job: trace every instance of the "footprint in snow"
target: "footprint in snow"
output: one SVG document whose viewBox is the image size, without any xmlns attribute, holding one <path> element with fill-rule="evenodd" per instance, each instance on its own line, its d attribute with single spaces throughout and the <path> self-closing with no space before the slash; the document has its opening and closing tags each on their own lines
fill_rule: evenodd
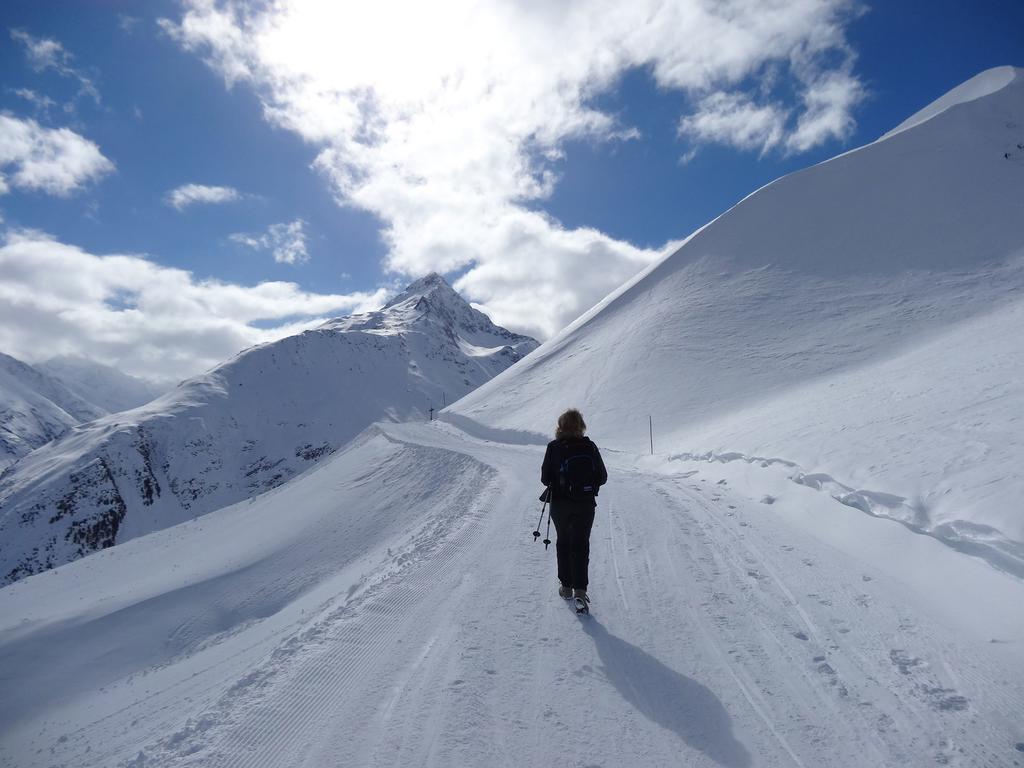
<svg viewBox="0 0 1024 768">
<path fill-rule="evenodd" d="M 846 686 L 840 678 L 836 670 L 827 662 L 823 656 L 818 656 L 813 658 L 816 664 L 815 671 L 822 675 L 829 685 L 835 688 L 837 693 L 840 697 L 844 697 L 848 696 L 848 690 Z"/>
<path fill-rule="evenodd" d="M 967 698 L 953 689 L 943 687 L 931 679 L 919 680 L 926 675 L 930 665 L 921 659 L 913 656 L 901 649 L 891 649 L 890 654 L 890 660 L 902 674 L 919 678 L 915 686 L 915 690 L 922 699 L 933 709 L 940 712 L 958 712 L 968 709 L 969 702 Z"/>
<path fill-rule="evenodd" d="M 905 650 L 899 649 L 891 649 L 889 655 L 892 665 L 896 666 L 901 674 L 908 675 L 912 669 L 926 664 L 921 659 L 909 655 Z"/>
<path fill-rule="evenodd" d="M 831 625 L 836 626 L 838 634 L 848 634 L 851 630 L 841 619 L 831 618 Z M 831 601 L 828 601 L 828 605 L 831 605 Z"/>
<path fill-rule="evenodd" d="M 921 690 L 932 708 L 938 711 L 965 711 L 968 707 L 968 702 L 967 698 L 959 694 L 955 690 L 941 687 L 933 687 L 922 685 Z"/>
</svg>

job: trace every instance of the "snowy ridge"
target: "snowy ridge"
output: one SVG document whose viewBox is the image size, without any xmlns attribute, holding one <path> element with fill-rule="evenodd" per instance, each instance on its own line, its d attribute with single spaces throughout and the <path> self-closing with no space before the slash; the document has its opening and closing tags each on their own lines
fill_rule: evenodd
<svg viewBox="0 0 1024 768">
<path fill-rule="evenodd" d="M 987 96 L 1005 87 L 1021 76 L 1023 70 L 1010 66 L 991 68 L 979 74 L 952 90 L 913 115 L 895 128 L 883 135 L 882 139 L 889 138 L 901 132 L 918 125 L 953 107 Z"/>
<path fill-rule="evenodd" d="M 209 373 L 185 382 L 172 392 L 140 408 L 93 421 L 64 439 L 32 452 L 0 478 L 0 579 L 14 580 L 255 495 L 288 481 L 351 439 L 376 419 L 427 419 L 429 408 L 441 408 L 518 360 L 537 343 L 497 327 L 472 309 L 436 274 L 414 284 L 404 295 L 380 312 L 328 322 L 318 329 L 248 350 Z M 462 348 L 467 340 L 488 350 L 468 356 Z"/>
<path fill-rule="evenodd" d="M 689 237 L 679 249 L 618 290 L 517 366 L 474 392 L 448 410 L 464 426 L 469 419 L 488 429 L 547 434 L 559 408 L 576 404 L 608 445 L 629 452 L 649 451 L 648 416 L 653 416 L 655 451 L 662 453 L 773 455 L 858 488 L 877 488 L 911 500 L 914 526 L 952 541 L 993 545 L 1002 552 L 1019 552 L 1024 540 L 1024 521 L 1015 500 L 1024 494 L 1020 455 L 1024 441 L 1022 373 L 1024 338 L 1018 331 L 1024 297 L 1024 79 L 996 69 L 938 105 L 957 104 L 884 139 L 771 183 Z M 880 512 L 904 519 L 905 507 Z"/>
<path fill-rule="evenodd" d="M 0 470 L 42 445 L 59 437 L 78 424 L 105 415 L 106 411 L 76 394 L 55 377 L 5 354 L 0 353 Z"/>
</svg>

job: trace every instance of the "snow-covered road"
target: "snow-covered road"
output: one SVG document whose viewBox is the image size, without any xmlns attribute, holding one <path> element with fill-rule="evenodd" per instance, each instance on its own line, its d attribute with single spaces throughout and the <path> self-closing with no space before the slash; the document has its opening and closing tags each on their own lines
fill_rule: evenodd
<svg viewBox="0 0 1024 768">
<path fill-rule="evenodd" d="M 1024 743 L 1024 582 L 891 521 L 876 519 L 786 477 L 779 465 L 674 461 L 605 451 L 611 481 L 602 492 L 592 539 L 592 617 L 580 619 L 555 595 L 554 551 L 533 540 L 543 446 L 480 440 L 438 421 L 420 425 L 380 425 L 314 471 L 268 494 L 0 589 L 0 766 L 393 766 L 397 765 L 752 766 L 1015 765 Z"/>
</svg>

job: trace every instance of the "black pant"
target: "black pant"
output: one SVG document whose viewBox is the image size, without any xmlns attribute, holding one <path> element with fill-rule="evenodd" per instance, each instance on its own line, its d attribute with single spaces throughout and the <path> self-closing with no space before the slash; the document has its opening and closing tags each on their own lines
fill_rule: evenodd
<svg viewBox="0 0 1024 768">
<path fill-rule="evenodd" d="M 556 546 L 558 579 L 564 584 L 577 589 L 586 590 L 588 586 L 589 540 L 596 509 L 591 505 L 562 501 L 551 509 L 551 519 L 556 529 Z"/>
</svg>

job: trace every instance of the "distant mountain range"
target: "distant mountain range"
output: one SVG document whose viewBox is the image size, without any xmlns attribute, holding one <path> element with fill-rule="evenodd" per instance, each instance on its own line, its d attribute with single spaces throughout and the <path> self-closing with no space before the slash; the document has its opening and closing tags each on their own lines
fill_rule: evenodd
<svg viewBox="0 0 1024 768">
<path fill-rule="evenodd" d="M 135 409 L 103 417 L 81 404 L 77 421 L 94 419 L 24 457 L 0 476 L 0 583 L 13 581 L 123 541 L 245 499 L 282 484 L 336 450 L 376 420 L 423 419 L 482 384 L 534 349 L 538 342 L 494 325 L 485 315 L 469 306 L 439 275 L 432 274 L 414 283 L 379 311 L 332 320 L 312 331 L 251 348 L 206 374 L 184 382 L 166 395 Z M 73 420 L 54 418 L 51 438 L 76 425 Z M 110 395 L 113 388 L 104 382 L 91 390 Z M 50 368 L 65 372 L 76 367 L 65 362 Z"/>
</svg>

